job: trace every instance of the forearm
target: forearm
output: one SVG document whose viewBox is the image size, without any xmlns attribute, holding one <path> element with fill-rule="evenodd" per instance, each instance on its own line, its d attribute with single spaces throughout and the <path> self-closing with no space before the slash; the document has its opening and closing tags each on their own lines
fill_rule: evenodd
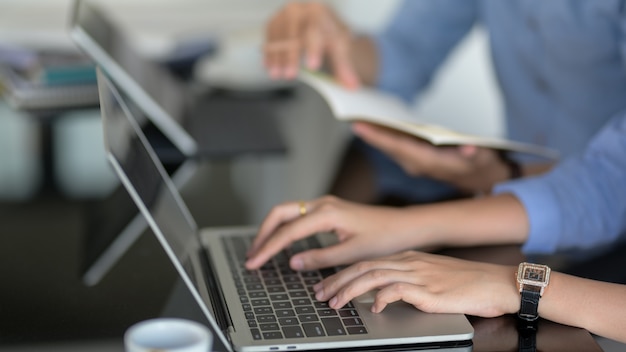
<svg viewBox="0 0 626 352">
<path fill-rule="evenodd" d="M 522 244 L 526 240 L 529 226 L 525 210 L 520 202 L 513 196 L 509 194 L 500 194 L 500 195 L 434 204 L 407 208 L 403 216 L 406 228 L 410 229 L 407 240 L 413 247 L 434 246 L 469 246 L 499 244 Z"/>
<path fill-rule="evenodd" d="M 626 286 L 590 280 L 554 272 L 551 275 L 550 282 L 539 303 L 539 315 L 543 318 L 564 324 L 584 328 L 591 332 L 602 336 L 621 341 L 626 343 L 626 305 L 624 304 L 626 296 Z"/>
</svg>

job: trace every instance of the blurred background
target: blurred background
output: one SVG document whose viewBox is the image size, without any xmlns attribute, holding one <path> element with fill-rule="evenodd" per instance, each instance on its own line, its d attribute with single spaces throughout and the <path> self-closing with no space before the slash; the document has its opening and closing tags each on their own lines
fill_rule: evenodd
<svg viewBox="0 0 626 352">
<path fill-rule="evenodd" d="M 82 103 L 69 108 L 59 107 L 47 109 L 29 107 L 25 100 L 11 95 L 5 78 L 4 96 L 0 98 L 0 286 L 0 351 L 122 351 L 121 337 L 125 328 L 132 323 L 161 313 L 176 285 L 177 275 L 152 236 L 140 236 L 105 277 L 90 281 L 85 279 L 86 265 L 92 264 L 91 244 L 100 249 L 110 244 L 92 236 L 112 226 L 106 214 L 112 210 L 107 200 L 119 189 L 117 180 L 105 160 L 99 110 L 89 90 L 85 88 Z M 286 0 L 92 0 L 101 4 L 113 20 L 130 38 L 134 50 L 146 58 L 168 66 L 199 88 L 215 85 L 241 91 L 257 90 L 272 86 L 262 68 L 260 52 L 264 23 Z M 427 92 L 416 100 L 415 113 L 421 118 L 476 134 L 498 136 L 502 134 L 500 97 L 492 75 L 486 34 L 476 27 L 447 61 Z M 0 66 L 27 65 L 42 52 L 56 52 L 72 57 L 80 53 L 69 37 L 68 30 L 73 0 L 0 0 Z M 245 202 L 258 204 L 244 216 L 235 215 L 232 204 L 207 205 L 221 216 L 217 223 L 199 225 L 257 224 L 272 205 L 291 195 L 280 180 L 285 168 L 280 161 L 270 160 L 262 164 L 247 160 L 217 167 L 224 169 L 222 182 L 239 195 L 246 194 Z M 357 31 L 374 32 L 383 27 L 398 5 L 400 0 L 334 0 L 329 2 Z M 328 180 L 313 172 L 302 172 L 303 182 L 310 185 L 302 197 L 321 195 L 330 187 Z M 209 198 L 220 198 L 213 191 L 192 194 L 201 208 Z M 267 182 L 263 190 L 252 189 L 251 185 L 261 176 Z M 612 346 L 610 341 L 601 340 L 607 350 Z M 114 207 L 113 212 L 134 211 Z"/>
<path fill-rule="evenodd" d="M 158 61 L 170 60 L 194 50 L 210 41 L 218 41 L 222 51 L 208 60 L 199 60 L 195 77 L 201 81 L 222 81 L 231 84 L 254 84 L 263 74 L 258 51 L 264 21 L 286 1 L 282 0 L 249 1 L 239 0 L 187 0 L 177 1 L 155 0 L 112 0 L 102 2 L 130 35 L 139 52 Z M 12 109 L 5 101 L 0 104 L 0 200 L 25 201 L 35 196 L 45 182 L 46 165 L 42 165 L 42 152 L 53 153 L 56 186 L 66 195 L 74 198 L 97 197 L 109 192 L 115 179 L 104 164 L 97 111 L 75 111 L 59 113 L 51 127 L 53 136 L 52 150 L 42 151 L 41 122 L 18 109 Z M 428 92 L 417 101 L 416 110 L 421 118 L 451 124 L 462 130 L 478 134 L 497 135 L 502 132 L 498 94 L 492 76 L 485 35 L 480 28 L 476 28 L 448 61 Z M 72 0 L 1 0 L 0 5 L 0 50 L 7 58 L 10 48 L 36 51 L 49 49 L 70 51 L 76 50 L 67 32 Z M 383 26 L 398 4 L 398 0 L 369 0 L 366 7 L 358 0 L 331 1 L 342 16 L 359 31 L 372 32 Z"/>
</svg>

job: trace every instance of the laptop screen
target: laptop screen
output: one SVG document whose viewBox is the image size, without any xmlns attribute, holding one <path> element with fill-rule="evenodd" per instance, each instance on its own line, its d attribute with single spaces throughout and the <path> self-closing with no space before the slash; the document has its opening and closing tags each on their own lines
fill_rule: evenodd
<svg viewBox="0 0 626 352">
<path fill-rule="evenodd" d="M 153 62 L 142 57 L 139 53 L 135 51 L 128 37 L 123 31 L 107 14 L 106 10 L 94 0 L 75 0 L 70 33 L 76 44 L 112 77 L 120 84 L 120 89 L 130 96 L 134 97 L 139 107 L 152 121 L 185 155 L 190 156 L 195 154 L 197 149 L 196 143 L 182 127 L 182 121 L 189 102 L 184 85 L 168 71 Z"/>
<path fill-rule="evenodd" d="M 167 241 L 164 247 L 173 250 L 168 255 L 173 256 L 184 267 L 191 253 L 199 249 L 199 241 L 197 237 L 197 227 L 183 201 L 141 131 L 136 118 L 131 120 L 130 116 L 135 116 L 132 112 L 131 102 L 127 99 L 123 99 L 120 94 L 108 79 L 99 70 L 98 75 L 98 81 L 106 151 L 124 184 L 140 207 L 144 206 L 143 213 L 148 212 L 151 219 L 161 232 L 156 234 L 160 241 Z M 193 277 L 191 272 L 187 272 L 189 276 Z"/>
</svg>

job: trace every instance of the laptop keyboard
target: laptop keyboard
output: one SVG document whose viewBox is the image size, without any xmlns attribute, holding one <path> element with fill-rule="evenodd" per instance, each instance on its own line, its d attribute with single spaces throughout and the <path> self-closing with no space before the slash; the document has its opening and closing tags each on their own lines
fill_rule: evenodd
<svg viewBox="0 0 626 352">
<path fill-rule="evenodd" d="M 298 272 L 291 270 L 288 263 L 292 254 L 312 248 L 319 248 L 318 241 L 313 237 L 295 243 L 288 249 L 280 253 L 258 270 L 250 271 L 245 268 L 246 254 L 251 238 L 245 236 L 223 237 L 225 246 L 230 252 L 229 258 L 231 269 L 238 293 L 253 339 L 260 340 L 366 334 L 367 330 L 353 305 L 349 303 L 340 310 L 331 309 L 326 302 L 320 302 L 315 299 L 312 287 L 323 278 L 333 274 L 334 270 L 328 269 Z"/>
</svg>

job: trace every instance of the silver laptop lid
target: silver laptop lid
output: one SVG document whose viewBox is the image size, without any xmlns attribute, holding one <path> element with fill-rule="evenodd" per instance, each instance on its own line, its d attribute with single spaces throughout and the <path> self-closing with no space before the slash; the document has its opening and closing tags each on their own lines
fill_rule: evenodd
<svg viewBox="0 0 626 352">
<path fill-rule="evenodd" d="M 134 50 L 128 38 L 107 14 L 105 10 L 93 0 L 75 0 L 71 17 L 70 34 L 75 43 L 113 78 L 118 83 L 121 90 L 133 99 L 151 120 L 185 156 L 194 156 L 198 149 L 196 141 L 187 133 L 182 124 L 188 100 L 184 86 L 167 71 L 154 63 L 142 57 Z"/>
<path fill-rule="evenodd" d="M 147 220 L 154 233 L 211 324 L 214 332 L 225 346 L 230 346 L 216 321 L 211 308 L 206 305 L 199 292 L 208 294 L 203 280 L 198 280 L 203 274 L 199 272 L 198 255 L 201 247 L 198 236 L 197 226 L 179 193 L 154 152 L 141 129 L 136 115 L 117 89 L 99 67 L 97 72 L 101 111 L 103 124 L 105 148 L 108 159 L 123 184 Z"/>
</svg>

